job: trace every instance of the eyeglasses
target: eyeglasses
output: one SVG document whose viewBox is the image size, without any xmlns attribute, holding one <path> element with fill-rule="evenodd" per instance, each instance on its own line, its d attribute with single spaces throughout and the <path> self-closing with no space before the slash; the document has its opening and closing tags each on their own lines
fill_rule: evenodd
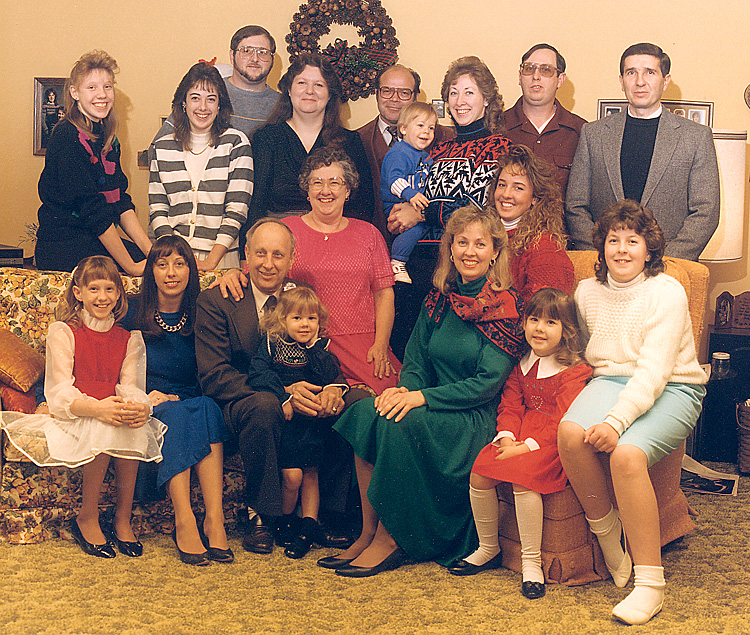
<svg viewBox="0 0 750 635">
<path fill-rule="evenodd" d="M 529 62 L 525 62 L 520 65 L 521 74 L 525 76 L 533 76 L 538 69 L 541 76 L 549 78 L 554 76 L 559 73 L 557 68 L 548 64 L 538 64 Z"/>
<path fill-rule="evenodd" d="M 309 182 L 309 190 L 319 192 L 327 185 L 332 192 L 336 192 L 347 186 L 347 184 L 343 179 L 335 178 L 330 179 L 314 179 Z"/>
<path fill-rule="evenodd" d="M 411 99 L 415 92 L 411 89 L 389 87 L 387 86 L 381 86 L 378 90 L 380 96 L 385 99 L 391 99 L 395 93 L 400 101 L 407 101 Z"/>
<path fill-rule="evenodd" d="M 236 49 L 236 51 L 241 57 L 250 58 L 254 55 L 257 55 L 257 58 L 262 61 L 271 61 L 274 54 L 270 49 L 261 47 L 245 46 L 241 46 Z"/>
</svg>

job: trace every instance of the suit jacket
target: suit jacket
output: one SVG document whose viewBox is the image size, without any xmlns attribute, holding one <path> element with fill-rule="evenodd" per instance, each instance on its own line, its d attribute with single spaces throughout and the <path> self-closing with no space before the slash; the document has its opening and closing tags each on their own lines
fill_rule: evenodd
<svg viewBox="0 0 750 635">
<path fill-rule="evenodd" d="M 666 255 L 696 261 L 718 225 L 720 200 L 718 166 L 711 129 L 671 113 L 664 108 L 659 122 L 650 169 L 640 203 L 651 210 L 664 233 L 667 244 Z M 626 111 L 583 125 L 568 184 L 566 206 L 566 221 L 573 249 L 593 249 L 592 238 L 593 226 L 608 206 L 624 198 L 620 166 L 620 155 L 626 118 Z"/>
<path fill-rule="evenodd" d="M 247 288 L 242 299 L 238 303 L 230 296 L 223 299 L 219 287 L 202 291 L 198 296 L 195 329 L 195 345 L 199 379 L 204 394 L 214 399 L 222 408 L 254 393 L 247 380 L 247 370 L 250 361 L 260 341 L 259 321 L 254 296 L 251 289 Z"/>
<path fill-rule="evenodd" d="M 383 206 L 379 196 L 381 171 L 383 160 L 389 149 L 378 127 L 378 116 L 374 119 L 357 130 L 361 138 L 370 167 L 375 201 L 375 207 L 373 217 L 373 223 L 382 233 L 388 244 L 392 241 L 393 237 L 387 230 L 387 220 L 383 212 Z M 433 143 L 428 150 L 445 140 L 455 138 L 455 129 L 437 124 L 435 131 L 435 137 Z"/>
</svg>

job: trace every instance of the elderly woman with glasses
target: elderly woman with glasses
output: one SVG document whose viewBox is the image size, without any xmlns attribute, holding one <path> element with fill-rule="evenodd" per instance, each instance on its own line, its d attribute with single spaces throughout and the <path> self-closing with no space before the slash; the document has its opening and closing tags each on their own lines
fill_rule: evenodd
<svg viewBox="0 0 750 635">
<path fill-rule="evenodd" d="M 305 161 L 299 176 L 299 185 L 310 201 L 311 210 L 300 217 L 291 216 L 284 219 L 296 237 L 294 260 L 289 275 L 292 279 L 312 285 L 330 313 L 327 334 L 331 338 L 330 349 L 340 361 L 342 372 L 350 384 L 366 384 L 379 395 L 386 388 L 395 386 L 400 365 L 388 346 L 394 315 L 393 277 L 388 251 L 383 238 L 374 226 L 361 220 L 344 216 L 345 204 L 362 181 L 349 158 L 342 150 L 328 147 L 315 150 Z"/>
</svg>

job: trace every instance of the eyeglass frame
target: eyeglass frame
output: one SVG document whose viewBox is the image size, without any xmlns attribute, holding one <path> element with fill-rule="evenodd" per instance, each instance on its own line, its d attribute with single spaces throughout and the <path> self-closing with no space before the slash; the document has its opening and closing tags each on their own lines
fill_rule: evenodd
<svg viewBox="0 0 750 635">
<path fill-rule="evenodd" d="M 312 179 L 308 181 L 308 188 L 313 191 L 321 191 L 324 185 L 328 185 L 329 189 L 334 192 L 337 192 L 344 188 L 349 186 L 345 179 L 337 180 L 338 176 L 331 179 Z"/>
<path fill-rule="evenodd" d="M 242 46 L 238 46 L 234 51 L 243 58 L 251 59 L 255 55 L 259 61 L 272 61 L 276 52 L 266 47 Z M 269 57 L 264 58 L 265 54 Z M 241 50 L 246 48 L 246 51 Z"/>
<path fill-rule="evenodd" d="M 387 86 L 381 86 L 377 89 L 379 95 L 384 99 L 391 99 L 395 93 L 398 97 L 399 101 L 410 101 L 414 96 L 416 92 L 412 89 L 402 88 L 398 88 Z M 408 97 L 402 97 L 401 92 L 405 92 L 408 91 L 409 93 Z M 383 94 L 383 91 L 388 91 L 391 93 L 388 95 Z"/>
<path fill-rule="evenodd" d="M 562 71 L 554 65 L 548 64 L 539 64 L 535 62 L 529 62 L 527 61 L 520 64 L 520 74 L 524 76 L 533 76 L 537 69 L 538 69 L 541 76 L 549 78 L 560 75 Z M 525 72 L 525 67 L 530 68 L 531 72 Z M 545 74 L 549 68 L 552 72 L 551 74 Z"/>
</svg>

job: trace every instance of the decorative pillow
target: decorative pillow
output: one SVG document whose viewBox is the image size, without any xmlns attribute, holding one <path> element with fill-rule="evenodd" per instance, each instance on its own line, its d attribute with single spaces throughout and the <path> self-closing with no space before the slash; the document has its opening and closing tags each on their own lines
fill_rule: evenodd
<svg viewBox="0 0 750 635">
<path fill-rule="evenodd" d="M 11 387 L 24 393 L 29 391 L 42 375 L 44 370 L 45 364 L 44 356 L 37 352 L 8 330 L 0 329 L 0 380 Z"/>
<path fill-rule="evenodd" d="M 22 392 L 15 389 L 0 381 L 0 396 L 3 410 L 8 411 L 28 413 L 34 413 L 36 406 L 36 398 L 34 388 L 27 392 Z"/>
</svg>

